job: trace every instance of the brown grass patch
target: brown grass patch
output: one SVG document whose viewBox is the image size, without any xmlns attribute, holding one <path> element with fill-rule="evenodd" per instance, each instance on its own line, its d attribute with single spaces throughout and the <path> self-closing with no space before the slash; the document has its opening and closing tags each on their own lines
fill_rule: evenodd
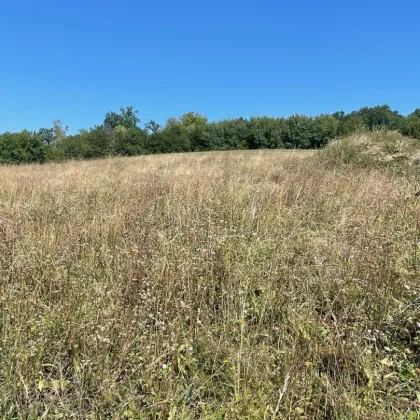
<svg viewBox="0 0 420 420">
<path fill-rule="evenodd" d="M 0 413 L 6 418 L 274 418 L 403 418 L 418 412 L 419 366 L 419 199 L 414 196 L 415 186 L 409 180 L 371 169 L 325 169 L 304 153 L 259 151 L 154 156 L 37 166 L 0 167 Z"/>
</svg>

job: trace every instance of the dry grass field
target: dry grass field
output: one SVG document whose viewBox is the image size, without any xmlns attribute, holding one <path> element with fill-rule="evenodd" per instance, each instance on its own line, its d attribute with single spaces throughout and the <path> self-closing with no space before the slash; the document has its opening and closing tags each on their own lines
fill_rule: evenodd
<svg viewBox="0 0 420 420">
<path fill-rule="evenodd" d="M 420 401 L 420 225 L 420 198 L 416 197 L 416 181 L 378 169 L 325 165 L 312 152 L 221 152 L 137 157 L 33 166 L 0 166 L 0 413 L 2 419 L 277 419 L 419 419 Z"/>
</svg>

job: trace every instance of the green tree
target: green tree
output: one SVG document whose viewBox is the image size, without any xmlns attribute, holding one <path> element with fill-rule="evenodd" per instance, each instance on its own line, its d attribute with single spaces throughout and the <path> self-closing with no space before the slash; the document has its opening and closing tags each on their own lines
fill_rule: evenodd
<svg viewBox="0 0 420 420">
<path fill-rule="evenodd" d="M 212 147 L 217 150 L 223 150 L 248 149 L 250 141 L 250 132 L 249 121 L 243 118 L 236 118 L 238 119 L 223 120 L 216 123 L 210 124 L 207 130 L 212 133 Z"/>
<path fill-rule="evenodd" d="M 286 136 L 285 143 L 286 148 L 298 148 L 305 149 L 310 148 L 312 144 L 313 130 L 313 118 L 305 116 L 296 114 L 288 118 L 288 131 Z"/>
<path fill-rule="evenodd" d="M 204 136 L 204 134 L 208 121 L 207 117 L 203 116 L 196 112 L 188 112 L 179 117 L 179 124 L 186 129 L 189 135 L 190 139 L 191 146 L 193 150 L 208 150 L 207 142 Z"/>
<path fill-rule="evenodd" d="M 161 128 L 161 127 L 159 124 L 152 120 L 149 121 L 149 122 L 145 124 L 145 129 L 148 133 L 153 134 L 157 134 Z"/>
<path fill-rule="evenodd" d="M 311 148 L 319 148 L 325 146 L 329 142 L 334 139 L 338 136 L 340 122 L 332 116 L 325 114 L 321 114 L 313 119 L 313 125 L 311 141 Z"/>
<path fill-rule="evenodd" d="M 338 133 L 341 136 L 347 136 L 352 134 L 366 130 L 366 127 L 364 119 L 356 113 L 348 115 L 344 120 L 339 122 L 339 126 Z"/>
<path fill-rule="evenodd" d="M 70 158 L 87 158 L 87 159 L 104 157 L 112 154 L 112 138 L 106 131 L 103 126 L 98 126 L 90 130 L 80 130 L 79 134 L 72 136 L 70 136 L 64 140 L 61 146 L 66 156 Z"/>
<path fill-rule="evenodd" d="M 46 146 L 52 146 L 55 142 L 55 135 L 54 128 L 40 128 L 38 132 L 38 136 L 41 140 Z"/>
<path fill-rule="evenodd" d="M 60 119 L 56 119 L 53 123 L 54 141 L 55 144 L 58 145 L 62 143 L 65 139 L 67 136 L 68 130 L 69 130 L 68 126 L 63 126 L 61 121 Z"/>
<path fill-rule="evenodd" d="M 0 163 L 44 163 L 47 158 L 47 152 L 46 147 L 36 133 L 30 132 L 24 129 L 22 132 L 16 133 L 5 133 L 0 136 Z"/>
<path fill-rule="evenodd" d="M 412 114 L 409 115 L 412 116 L 420 118 L 420 108 L 416 109 Z"/>
<path fill-rule="evenodd" d="M 248 147 L 251 149 L 259 149 L 261 148 L 266 149 L 283 148 L 287 130 L 287 121 L 283 118 L 255 117 L 251 117 L 249 124 L 249 128 Z"/>
<path fill-rule="evenodd" d="M 111 138 L 107 133 L 102 126 L 98 126 L 88 132 L 86 135 L 87 148 L 85 153 L 87 158 L 96 158 L 103 157 L 108 155 L 112 152 L 111 143 Z"/>
<path fill-rule="evenodd" d="M 65 139 L 60 146 L 60 148 L 66 158 L 76 159 L 88 157 L 89 153 L 88 151 L 89 145 L 87 140 L 88 134 L 88 130 L 80 130 L 79 134 L 69 136 Z"/>
<path fill-rule="evenodd" d="M 104 124 L 105 127 L 109 127 L 114 130 L 117 126 L 122 126 L 128 128 L 137 127 L 141 120 L 137 117 L 138 111 L 132 106 L 128 106 L 126 107 L 120 107 L 120 114 L 113 112 L 109 112 L 105 115 Z"/>
<path fill-rule="evenodd" d="M 388 105 L 379 105 L 374 107 L 366 107 L 362 108 L 358 111 L 358 115 L 362 117 L 364 121 L 365 126 L 370 130 L 376 130 L 385 128 L 394 129 L 396 130 L 401 128 L 403 123 L 404 118 L 397 111 L 393 111 Z"/>
<path fill-rule="evenodd" d="M 160 135 L 160 144 L 163 149 L 165 153 L 176 152 L 184 152 L 191 151 L 191 145 L 190 138 L 188 130 L 175 119 L 173 118 L 169 118 L 163 130 L 158 133 L 158 138 Z"/>
<path fill-rule="evenodd" d="M 345 120 L 346 116 L 345 112 L 343 111 L 340 111 L 333 113 L 331 116 L 336 119 L 336 120 L 341 121 Z"/>
<path fill-rule="evenodd" d="M 406 118 L 403 124 L 403 126 L 401 130 L 402 134 L 415 138 L 420 139 L 420 109 L 416 109 L 415 111 Z"/>
<path fill-rule="evenodd" d="M 134 127 L 127 128 L 123 126 L 117 126 L 114 130 L 112 137 L 112 150 L 114 154 L 126 156 L 131 156 L 148 153 L 147 146 L 147 134 L 144 130 Z"/>
</svg>

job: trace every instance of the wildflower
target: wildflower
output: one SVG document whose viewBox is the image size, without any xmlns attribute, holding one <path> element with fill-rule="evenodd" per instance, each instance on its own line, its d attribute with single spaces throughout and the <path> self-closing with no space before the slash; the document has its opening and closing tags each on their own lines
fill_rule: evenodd
<svg viewBox="0 0 420 420">
<path fill-rule="evenodd" d="M 410 290 L 410 286 L 406 284 L 404 285 L 405 289 Z"/>
<path fill-rule="evenodd" d="M 162 363 L 162 370 L 166 370 L 168 366 L 166 366 L 168 365 L 164 363 L 163 365 Z"/>
<path fill-rule="evenodd" d="M 329 383 L 329 380 L 327 375 L 323 374 L 321 376 L 322 383 L 323 382 L 327 384 Z"/>
<path fill-rule="evenodd" d="M 387 358 L 385 358 L 381 360 L 381 363 L 383 366 L 390 367 L 393 365 L 393 362 Z"/>
</svg>

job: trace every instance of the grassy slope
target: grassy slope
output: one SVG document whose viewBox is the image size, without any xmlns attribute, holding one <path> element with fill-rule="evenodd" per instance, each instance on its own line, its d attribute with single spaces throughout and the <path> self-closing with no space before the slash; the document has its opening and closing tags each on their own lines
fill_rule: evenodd
<svg viewBox="0 0 420 420">
<path fill-rule="evenodd" d="M 322 163 L 335 167 L 339 163 L 353 165 L 358 167 L 386 169 L 398 175 L 410 176 L 419 180 L 420 170 L 420 141 L 403 136 L 400 133 L 391 131 L 378 131 L 380 132 L 355 134 L 347 138 L 334 142 L 327 147 L 320 155 Z"/>
<path fill-rule="evenodd" d="M 415 182 L 377 170 L 319 165 L 306 154 L 263 151 L 159 156 L 48 165 L 0 168 L 0 413 L 6 418 L 155 418 L 343 418 L 415 418 L 419 405 L 419 234 L 420 200 L 414 196 Z"/>
</svg>

